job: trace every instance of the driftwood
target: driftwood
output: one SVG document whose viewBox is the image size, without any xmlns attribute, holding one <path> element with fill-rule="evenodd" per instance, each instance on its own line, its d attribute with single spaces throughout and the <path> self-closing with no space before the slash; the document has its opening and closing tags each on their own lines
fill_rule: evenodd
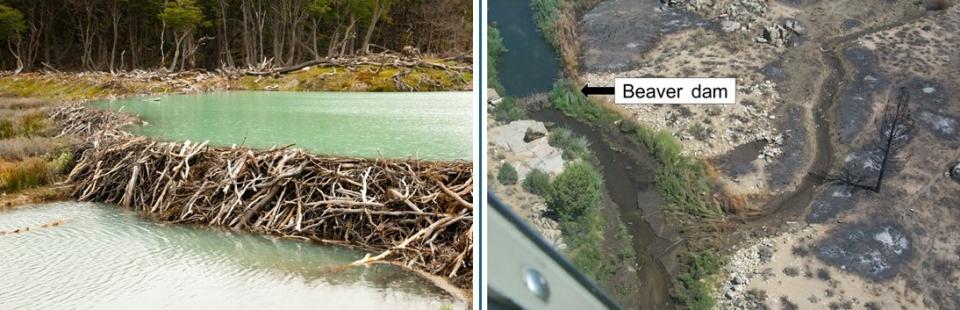
<svg viewBox="0 0 960 310">
<path fill-rule="evenodd" d="M 467 162 L 447 162 L 321 157 L 290 148 L 263 150 L 211 147 L 203 143 L 178 143 L 153 141 L 118 130 L 118 125 L 94 125 L 81 123 L 123 120 L 111 113 L 73 106 L 52 113 L 63 133 L 86 135 L 88 143 L 80 149 L 77 164 L 67 178 L 78 200 L 113 203 L 145 213 L 162 221 L 203 224 L 355 246 L 376 254 L 357 261 L 356 265 L 378 262 L 395 264 L 444 278 L 461 289 L 470 289 L 472 285 L 472 250 L 473 200 L 472 165 Z"/>
<path fill-rule="evenodd" d="M 383 66 L 388 66 L 402 68 L 424 67 L 450 71 L 465 72 L 473 71 L 470 66 L 449 66 L 444 64 L 428 62 L 418 58 L 403 57 L 390 54 L 381 54 L 376 56 L 366 57 L 332 58 L 327 58 L 309 61 L 294 65 L 277 68 L 270 70 L 248 70 L 243 74 L 254 76 L 274 76 L 299 70 L 312 66 L 358 66 L 362 65 Z"/>
</svg>

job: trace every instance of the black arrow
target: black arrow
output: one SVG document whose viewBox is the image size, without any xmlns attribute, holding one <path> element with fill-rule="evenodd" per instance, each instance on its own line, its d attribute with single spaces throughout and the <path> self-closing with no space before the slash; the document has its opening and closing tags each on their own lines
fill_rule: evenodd
<svg viewBox="0 0 960 310">
<path fill-rule="evenodd" d="M 588 85 L 584 85 L 584 86 L 581 90 L 582 93 L 587 96 L 592 95 L 614 95 L 615 91 L 614 87 L 589 87 Z"/>
</svg>

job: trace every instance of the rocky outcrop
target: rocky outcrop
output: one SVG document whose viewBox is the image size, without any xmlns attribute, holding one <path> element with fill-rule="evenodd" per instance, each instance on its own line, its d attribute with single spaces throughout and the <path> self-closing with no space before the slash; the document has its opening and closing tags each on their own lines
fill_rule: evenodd
<svg viewBox="0 0 960 310">
<path fill-rule="evenodd" d="M 488 133 L 495 146 L 510 153 L 520 181 L 524 180 L 527 173 L 534 169 L 538 169 L 554 175 L 560 173 L 563 168 L 562 150 L 549 145 L 547 136 L 548 132 L 544 124 L 540 122 L 531 120 L 518 120 L 502 126 L 491 128 Z"/>
<path fill-rule="evenodd" d="M 950 175 L 953 180 L 957 182 L 960 182 L 960 163 L 957 163 L 956 166 L 953 167 L 950 172 Z"/>
</svg>

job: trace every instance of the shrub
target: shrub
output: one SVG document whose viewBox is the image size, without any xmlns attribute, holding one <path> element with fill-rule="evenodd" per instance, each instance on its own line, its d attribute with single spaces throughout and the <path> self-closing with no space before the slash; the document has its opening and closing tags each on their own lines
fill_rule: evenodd
<svg viewBox="0 0 960 310">
<path fill-rule="evenodd" d="M 672 298 L 683 308 L 690 309 L 711 309 L 715 303 L 710 291 L 702 279 L 718 273 L 721 269 L 722 263 L 721 257 L 711 250 L 705 250 L 698 252 L 692 252 L 687 254 L 684 260 L 683 270 L 675 280 L 670 293 Z"/>
<path fill-rule="evenodd" d="M 713 133 L 713 129 L 710 127 L 706 127 L 699 123 L 696 123 L 687 128 L 687 132 L 690 134 L 696 139 L 700 141 L 707 141 Z"/>
<path fill-rule="evenodd" d="M 575 162 L 567 165 L 562 173 L 557 176 L 553 182 L 548 204 L 550 208 L 558 213 L 562 222 L 569 222 L 576 221 L 581 217 L 596 209 L 602 198 L 602 180 L 600 175 L 590 164 L 583 162 Z"/>
<path fill-rule="evenodd" d="M 569 129 L 563 128 L 554 128 L 550 130 L 549 144 L 562 150 L 563 152 L 562 156 L 565 160 L 588 159 L 590 156 L 589 143 L 584 137 L 574 135 Z"/>
<path fill-rule="evenodd" d="M 497 180 L 504 185 L 515 185 L 517 181 L 518 177 L 517 171 L 512 165 L 508 163 L 504 163 L 500 168 L 497 176 Z"/>
<path fill-rule="evenodd" d="M 511 97 L 504 97 L 502 101 L 496 105 L 493 110 L 494 116 L 497 121 L 505 122 L 509 122 L 517 120 L 526 118 L 526 111 L 518 105 L 515 99 Z"/>
<path fill-rule="evenodd" d="M 541 196 L 545 196 L 549 193 L 550 189 L 550 177 L 547 173 L 542 170 L 538 169 L 534 169 L 528 173 L 523 182 L 523 188 L 529 192 Z"/>
</svg>

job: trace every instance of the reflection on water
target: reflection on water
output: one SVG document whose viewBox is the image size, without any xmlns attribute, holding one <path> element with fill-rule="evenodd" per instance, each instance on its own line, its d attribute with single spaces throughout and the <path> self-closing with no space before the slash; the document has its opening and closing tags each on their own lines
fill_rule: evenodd
<svg viewBox="0 0 960 310">
<path fill-rule="evenodd" d="M 343 269 L 338 267 L 362 257 L 364 253 L 346 248 L 182 225 L 164 225 L 141 219 L 134 214 L 109 205 L 70 202 L 26 207 L 0 213 L 0 232 L 62 220 L 66 223 L 56 227 L 34 228 L 26 232 L 0 236 L 0 309 L 123 309 L 164 308 L 287 309 L 297 307 L 337 309 L 371 308 L 438 309 L 446 305 L 462 308 L 463 304 L 410 271 L 387 265 Z"/>
<path fill-rule="evenodd" d="M 435 160 L 472 159 L 473 97 L 470 92 L 390 93 L 306 92 L 264 92 L 242 91 L 166 96 L 155 102 L 138 96 L 97 105 L 138 114 L 150 124 L 131 130 L 136 134 L 177 141 L 209 141 L 213 144 L 225 146 L 240 144 L 255 147 L 281 146 L 290 144 L 319 153 L 344 156 L 403 158 L 412 157 Z"/>
</svg>

